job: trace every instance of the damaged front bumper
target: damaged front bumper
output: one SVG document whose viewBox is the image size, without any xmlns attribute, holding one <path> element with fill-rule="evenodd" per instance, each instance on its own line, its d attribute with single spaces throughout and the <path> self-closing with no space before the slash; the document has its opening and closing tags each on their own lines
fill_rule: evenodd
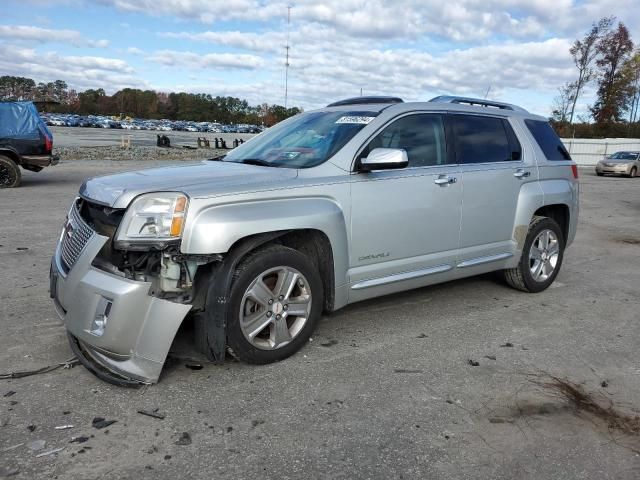
<svg viewBox="0 0 640 480">
<path fill-rule="evenodd" d="M 50 291 L 58 314 L 65 324 L 73 351 L 84 366 L 101 379 L 120 385 L 148 384 L 157 382 L 170 347 L 178 329 L 191 306 L 157 298 L 151 295 L 151 283 L 132 280 L 100 270 L 92 266 L 92 262 L 108 238 L 93 231 L 72 267 L 68 268 L 62 259 L 61 244 L 57 247 L 51 266 Z"/>
</svg>

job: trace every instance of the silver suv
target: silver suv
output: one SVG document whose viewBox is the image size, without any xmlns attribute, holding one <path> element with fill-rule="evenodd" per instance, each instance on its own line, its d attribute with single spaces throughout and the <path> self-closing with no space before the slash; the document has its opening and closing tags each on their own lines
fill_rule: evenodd
<svg viewBox="0 0 640 480">
<path fill-rule="evenodd" d="M 508 284 L 525 292 L 542 292 L 556 279 L 565 249 L 574 239 L 578 217 L 578 168 L 546 120 L 513 105 L 461 97 L 438 97 L 426 103 L 405 103 L 394 97 L 357 97 L 296 116 L 265 131 L 224 156 L 193 165 L 160 168 L 93 178 L 84 183 L 71 207 L 51 266 L 51 297 L 66 326 L 73 351 L 87 368 L 104 380 L 123 385 L 157 382 L 174 336 L 186 316 L 193 317 L 196 346 L 214 361 L 222 361 L 227 352 L 246 362 L 261 364 L 284 359 L 300 349 L 309 339 L 321 314 L 361 300 L 497 270 L 502 271 Z"/>
</svg>

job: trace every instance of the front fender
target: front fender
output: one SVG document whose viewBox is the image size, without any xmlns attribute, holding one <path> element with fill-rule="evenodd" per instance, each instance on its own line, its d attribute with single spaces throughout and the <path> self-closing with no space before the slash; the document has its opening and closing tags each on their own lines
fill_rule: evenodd
<svg viewBox="0 0 640 480">
<path fill-rule="evenodd" d="M 346 284 L 348 263 L 347 230 L 343 211 L 335 201 L 324 197 L 308 197 L 249 201 L 202 207 L 186 224 L 181 249 L 184 254 L 219 254 L 227 252 L 237 241 L 252 235 L 277 231 L 311 229 L 322 231 L 329 240 L 332 248 L 334 260 L 335 283 L 336 287 Z"/>
</svg>

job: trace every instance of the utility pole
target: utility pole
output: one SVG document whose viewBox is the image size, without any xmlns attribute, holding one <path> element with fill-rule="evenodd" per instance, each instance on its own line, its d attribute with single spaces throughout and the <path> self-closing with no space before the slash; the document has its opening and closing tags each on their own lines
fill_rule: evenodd
<svg viewBox="0 0 640 480">
<path fill-rule="evenodd" d="M 285 74 L 285 96 L 284 100 L 285 114 L 286 115 L 287 108 L 288 94 L 288 80 L 289 58 L 289 54 L 290 46 L 289 42 L 290 38 L 290 13 L 292 6 L 288 4 L 287 9 L 287 34 L 286 51 Z"/>
<path fill-rule="evenodd" d="M 488 87 L 484 97 L 484 99 L 488 99 L 487 98 L 489 94 L 491 89 L 491 85 L 488 86 L 490 87 Z"/>
</svg>

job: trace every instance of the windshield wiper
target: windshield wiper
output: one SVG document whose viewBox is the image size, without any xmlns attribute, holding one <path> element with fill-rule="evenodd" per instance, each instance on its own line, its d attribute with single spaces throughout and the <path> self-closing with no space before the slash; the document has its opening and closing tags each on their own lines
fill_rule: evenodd
<svg viewBox="0 0 640 480">
<path fill-rule="evenodd" d="M 215 157 L 207 159 L 207 161 L 223 161 L 223 159 L 227 156 L 225 155 L 220 155 Z"/>
<path fill-rule="evenodd" d="M 264 160 L 259 159 L 255 158 L 251 158 L 249 159 L 243 159 L 238 161 L 238 163 L 260 166 L 271 167 L 273 166 L 273 164 Z"/>
</svg>

